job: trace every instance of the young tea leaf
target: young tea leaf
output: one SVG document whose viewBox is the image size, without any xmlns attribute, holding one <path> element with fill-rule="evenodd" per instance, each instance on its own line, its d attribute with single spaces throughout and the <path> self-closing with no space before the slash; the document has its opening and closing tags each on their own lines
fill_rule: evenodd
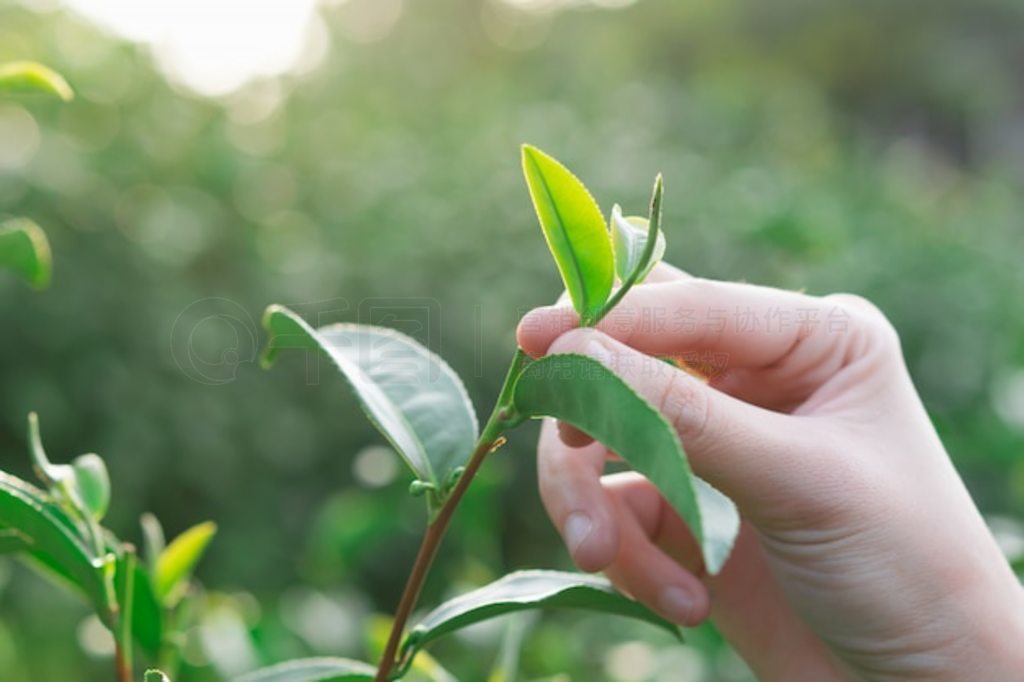
<svg viewBox="0 0 1024 682">
<path fill-rule="evenodd" d="M 166 548 L 166 542 L 163 527 L 155 515 L 147 512 L 141 515 L 140 522 L 143 539 L 143 555 L 150 574 L 155 575 L 159 558 Z"/>
<path fill-rule="evenodd" d="M 473 450 L 478 433 L 477 419 L 462 382 L 445 362 L 411 338 L 388 329 L 361 325 L 335 324 L 315 330 L 293 312 L 281 306 L 271 305 L 264 314 L 263 323 L 270 335 L 262 363 L 268 367 L 282 350 L 290 348 L 319 349 L 325 351 L 350 384 L 370 420 L 395 448 L 428 489 L 443 492 L 454 470 L 465 465 Z"/>
<path fill-rule="evenodd" d="M 557 354 L 542 358 L 526 368 L 518 380 L 514 392 L 515 407 L 523 415 L 534 417 L 550 416 L 568 422 L 607 446 L 657 487 L 665 498 L 688 524 L 702 550 L 705 566 L 710 574 L 718 573 L 728 557 L 739 529 L 739 515 L 731 501 L 692 473 L 676 431 L 659 412 L 603 364 L 587 356 L 571 354 Z"/>
<path fill-rule="evenodd" d="M 343 658 L 334 658 L 323 657 L 295 660 L 279 664 L 250 673 L 234 679 L 233 682 L 357 682 L 374 679 L 376 672 L 374 667 L 366 663 Z"/>
<path fill-rule="evenodd" d="M 105 514 L 109 505 L 111 490 L 109 477 L 104 461 L 97 455 L 92 453 L 80 456 L 73 461 L 71 465 L 56 465 L 51 463 L 42 444 L 37 413 L 29 413 L 28 423 L 31 458 L 37 474 L 49 488 L 54 496 L 72 506 L 78 514 L 98 522 Z"/>
<path fill-rule="evenodd" d="M 42 229 L 32 221 L 24 218 L 17 218 L 0 223 L 0 267 L 15 272 L 36 289 L 45 289 L 50 282 L 52 271 L 52 257 L 49 243 Z"/>
<path fill-rule="evenodd" d="M 587 574 L 542 570 L 526 570 L 509 574 L 490 584 L 455 598 L 439 606 L 426 615 L 410 632 L 403 645 L 403 658 L 407 658 L 433 641 L 454 631 L 479 622 L 522 610 L 544 608 L 570 608 L 628 617 L 649 622 L 680 638 L 678 628 L 643 605 L 617 592 L 606 578 Z"/>
<path fill-rule="evenodd" d="M 160 602 L 169 607 L 177 603 L 180 599 L 191 575 L 217 530 L 217 526 L 212 522 L 204 522 L 190 528 L 173 540 L 163 552 L 158 560 L 153 583 L 155 593 Z"/>
<path fill-rule="evenodd" d="M 535 147 L 524 145 L 522 149 L 522 161 L 525 178 L 546 241 L 561 275 L 570 298 L 584 325 L 589 324 L 608 298 L 614 281 L 614 261 L 606 227 L 599 207 L 582 182 L 560 163 Z"/>
<path fill-rule="evenodd" d="M 164 641 L 164 607 L 159 602 L 154 591 L 151 575 L 143 562 L 136 562 L 134 568 L 131 627 L 134 639 L 142 650 L 150 660 L 155 660 L 160 656 Z M 128 566 L 123 557 L 119 561 L 117 568 L 118 575 L 127 570 Z"/>
<path fill-rule="evenodd" d="M 71 519 L 41 491 L 15 477 L 0 472 L 0 529 L 6 532 L 9 541 L 0 545 L 6 549 L 23 552 L 63 582 L 82 592 L 92 604 L 100 618 L 109 627 L 113 627 L 106 588 L 102 576 L 104 560 L 95 556 Z"/>
<path fill-rule="evenodd" d="M 611 219 L 611 232 L 617 276 L 624 282 L 632 277 L 637 284 L 643 280 L 664 256 L 666 242 L 663 232 L 659 229 L 656 235 L 656 243 L 649 259 L 643 261 L 649 236 L 649 220 L 641 217 L 624 217 L 619 206 L 615 205 L 612 210 Z"/>
<path fill-rule="evenodd" d="M 99 456 L 93 453 L 78 456 L 71 464 L 80 498 L 84 507 L 91 515 L 94 520 L 99 521 L 104 517 L 108 509 L 111 495 L 111 488 L 109 475 L 104 462 Z"/>
<path fill-rule="evenodd" d="M 31 93 L 47 94 L 69 102 L 73 97 L 73 91 L 62 76 L 48 67 L 32 62 L 13 62 L 0 65 L 0 94 L 10 93 L 14 94 Z"/>
</svg>

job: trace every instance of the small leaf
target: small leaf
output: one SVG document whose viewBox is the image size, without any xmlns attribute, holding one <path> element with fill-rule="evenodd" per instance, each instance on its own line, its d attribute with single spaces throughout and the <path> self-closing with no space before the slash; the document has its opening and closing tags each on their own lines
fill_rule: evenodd
<svg viewBox="0 0 1024 682">
<path fill-rule="evenodd" d="M 634 276 L 636 283 L 641 282 L 662 259 L 666 248 L 666 241 L 662 231 L 658 230 L 654 249 L 648 262 L 642 262 L 649 235 L 649 220 L 641 217 L 623 217 L 619 205 L 614 205 L 610 221 L 617 276 L 624 282 Z"/>
<path fill-rule="evenodd" d="M 431 642 L 454 631 L 482 621 L 518 611 L 541 608 L 573 608 L 639 619 L 657 626 L 681 638 L 677 627 L 659 616 L 645 606 L 617 592 L 608 580 L 602 577 L 577 573 L 541 570 L 527 570 L 508 574 L 497 581 L 444 603 L 427 614 L 408 635 L 404 644 L 402 658 L 406 659 Z"/>
<path fill-rule="evenodd" d="M 42 443 L 38 416 L 34 411 L 28 414 L 28 423 L 30 455 L 37 475 L 45 484 L 52 487 L 62 481 L 74 475 L 70 467 L 66 465 L 53 465 L 48 458 Z"/>
<path fill-rule="evenodd" d="M 649 480 L 687 523 L 702 550 L 706 568 L 710 574 L 718 573 L 728 557 L 739 529 L 739 515 L 731 501 L 692 473 L 677 433 L 665 417 L 608 368 L 590 357 L 572 354 L 557 354 L 541 358 L 525 369 L 517 381 L 514 392 L 515 407 L 523 415 L 534 417 L 549 416 L 568 422 L 602 443 L 618 455 Z"/>
<path fill-rule="evenodd" d="M 77 513 L 96 521 L 100 521 L 108 509 L 111 493 L 110 480 L 104 461 L 97 455 L 91 453 L 77 457 L 71 465 L 53 465 L 47 456 L 41 440 L 38 416 L 33 412 L 28 416 L 30 448 L 31 457 L 38 476 L 49 486 L 51 493 L 73 507 Z"/>
<path fill-rule="evenodd" d="M 464 465 L 473 451 L 478 432 L 476 416 L 461 380 L 445 362 L 411 338 L 389 329 L 361 325 L 335 324 L 315 330 L 293 312 L 281 306 L 271 304 L 264 313 L 263 324 L 271 335 L 263 356 L 264 366 L 271 364 L 281 350 L 288 348 L 318 348 L 326 352 L 350 384 L 370 420 L 395 448 L 422 482 L 442 492 L 453 471 Z"/>
<path fill-rule="evenodd" d="M 0 266 L 16 273 L 36 289 L 45 289 L 50 282 L 52 270 L 52 257 L 49 243 L 44 232 L 33 221 L 23 218 L 17 218 L 0 223 Z"/>
<path fill-rule="evenodd" d="M 375 679 L 376 671 L 374 667 L 366 663 L 343 658 L 321 658 L 299 659 L 279 664 L 235 678 L 234 682 L 356 682 Z"/>
<path fill-rule="evenodd" d="M 169 607 L 177 603 L 183 594 L 191 575 L 217 530 L 216 524 L 212 522 L 205 522 L 196 525 L 182 533 L 170 543 L 160 556 L 154 578 L 154 591 L 159 601 Z"/>
<path fill-rule="evenodd" d="M 150 669 L 145 672 L 144 682 L 170 682 L 169 678 L 162 671 L 155 669 Z"/>
<path fill-rule="evenodd" d="M 44 493 L 18 478 L 0 472 L 0 530 L 4 531 L 6 539 L 1 546 L 9 550 L 23 552 L 63 582 L 82 592 L 91 603 L 106 625 L 113 627 L 102 575 L 104 560 L 95 556 L 79 532 L 77 527 L 59 506 L 48 500 Z"/>
<path fill-rule="evenodd" d="M 104 462 L 99 456 L 93 453 L 78 456 L 71 464 L 80 498 L 85 508 L 97 522 L 105 516 L 110 502 L 111 488 L 109 476 Z"/>
<path fill-rule="evenodd" d="M 61 75 L 49 68 L 37 63 L 24 61 L 8 63 L 0 65 L 0 93 L 40 93 L 55 96 L 65 101 L 73 99 L 73 91 Z"/>
<path fill-rule="evenodd" d="M 163 645 L 164 629 L 164 608 L 159 602 L 154 591 L 151 575 L 142 562 L 137 562 L 134 567 L 133 590 L 132 631 L 134 639 L 149 659 L 155 660 L 160 656 Z M 118 574 L 127 569 L 123 560 L 118 565 Z"/>
<path fill-rule="evenodd" d="M 599 311 L 610 294 L 614 278 L 614 264 L 612 251 L 603 217 L 599 207 L 582 182 L 560 163 L 535 147 L 524 145 L 522 149 L 522 164 L 529 191 L 548 246 L 555 260 L 573 305 L 586 326 Z"/>
<path fill-rule="evenodd" d="M 167 547 L 163 528 L 156 516 L 148 512 L 141 515 L 140 524 L 142 530 L 144 557 L 150 574 L 156 575 L 158 559 Z"/>
</svg>

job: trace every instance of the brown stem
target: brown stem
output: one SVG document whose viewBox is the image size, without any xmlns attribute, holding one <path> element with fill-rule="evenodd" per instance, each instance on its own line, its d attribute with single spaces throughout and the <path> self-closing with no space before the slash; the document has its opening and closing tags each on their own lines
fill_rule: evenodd
<svg viewBox="0 0 1024 682">
<path fill-rule="evenodd" d="M 490 435 L 486 432 L 482 437 L 459 479 L 434 520 L 427 528 L 397 609 L 387 644 L 379 664 L 375 682 L 387 682 L 396 662 L 399 647 L 406 623 L 417 601 L 426 577 L 450 522 L 454 511 L 486 456 L 495 446 L 499 434 Z"/>
<path fill-rule="evenodd" d="M 501 389 L 494 409 L 483 430 L 463 472 L 435 518 L 429 523 L 397 609 L 387 643 L 378 667 L 375 682 L 388 682 L 396 664 L 402 637 L 409 617 L 418 599 L 424 582 L 451 520 L 453 513 L 487 455 L 504 443 L 503 430 L 516 425 L 521 421 L 513 405 L 512 396 L 515 382 L 522 370 L 530 361 L 525 352 L 517 348 Z"/>
<path fill-rule="evenodd" d="M 124 650 L 119 641 L 116 645 L 115 657 L 116 673 L 117 682 L 132 682 L 132 673 L 129 665 L 126 659 Z"/>
</svg>

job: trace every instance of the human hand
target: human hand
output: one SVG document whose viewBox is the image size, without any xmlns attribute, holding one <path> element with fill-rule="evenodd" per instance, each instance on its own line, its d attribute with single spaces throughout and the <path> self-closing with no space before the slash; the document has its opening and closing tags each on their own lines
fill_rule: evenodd
<svg viewBox="0 0 1024 682">
<path fill-rule="evenodd" d="M 942 679 L 1024 679 L 1024 602 L 1022 591 L 950 461 L 921 404 L 904 365 L 896 332 L 874 305 L 851 295 L 816 297 L 752 285 L 693 279 L 663 264 L 643 286 L 635 287 L 597 329 L 576 329 L 579 320 L 570 308 L 557 306 L 533 310 L 519 323 L 519 345 L 532 356 L 576 351 L 602 361 L 663 412 L 676 427 L 696 473 L 733 498 L 745 519 L 734 552 L 720 575 L 706 576 L 695 543 L 681 520 L 650 483 L 632 472 L 601 477 L 609 452 L 572 429 L 545 422 L 538 449 L 541 496 L 577 564 L 586 571 L 604 570 L 617 586 L 675 622 L 693 626 L 709 616 L 761 679 Z M 707 383 L 652 356 L 695 357 L 716 365 Z"/>
</svg>

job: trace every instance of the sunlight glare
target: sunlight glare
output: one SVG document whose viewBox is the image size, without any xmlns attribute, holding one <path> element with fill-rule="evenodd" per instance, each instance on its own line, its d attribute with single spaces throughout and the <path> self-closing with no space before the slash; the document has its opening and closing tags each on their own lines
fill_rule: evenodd
<svg viewBox="0 0 1024 682">
<path fill-rule="evenodd" d="M 162 68 L 175 80 L 202 94 L 215 96 L 230 93 L 255 78 L 279 75 L 292 69 L 302 60 L 316 24 L 317 0 L 261 0 L 257 2 L 240 0 L 64 0 L 69 8 L 129 39 L 151 45 Z"/>
</svg>

